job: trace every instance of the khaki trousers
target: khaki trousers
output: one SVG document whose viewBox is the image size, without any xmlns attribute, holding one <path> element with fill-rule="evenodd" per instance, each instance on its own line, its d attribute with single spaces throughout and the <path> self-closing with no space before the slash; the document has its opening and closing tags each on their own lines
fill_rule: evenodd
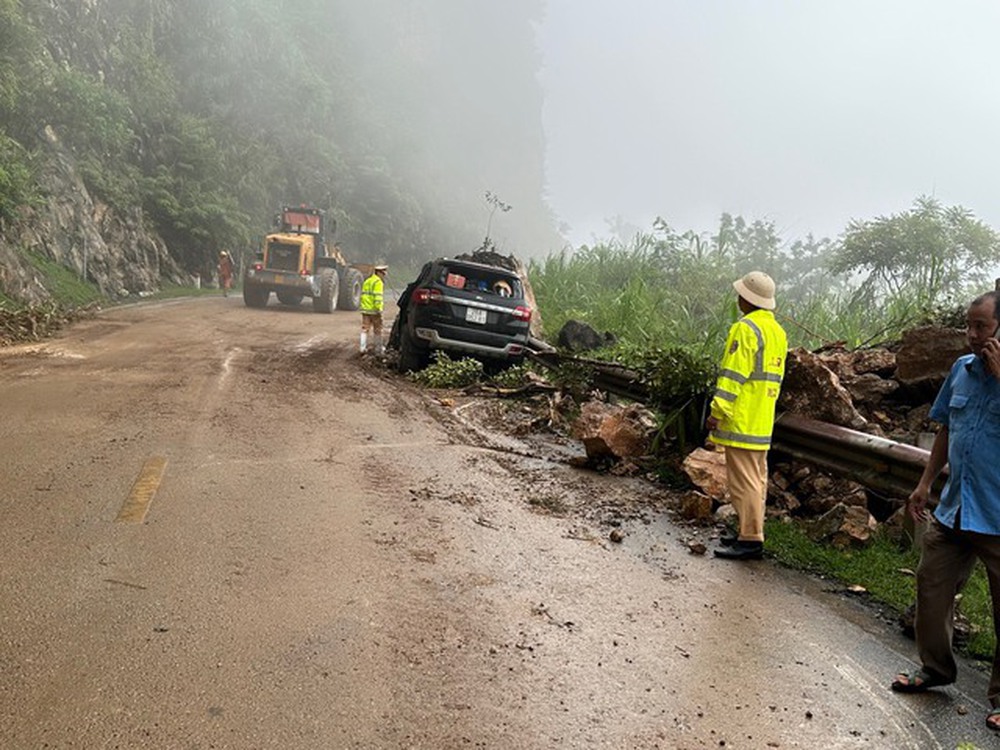
<svg viewBox="0 0 1000 750">
<path fill-rule="evenodd" d="M 915 630 L 918 652 L 923 668 L 948 682 L 955 681 L 957 674 L 957 666 L 952 649 L 955 597 L 968 581 L 977 557 L 985 566 L 991 594 L 994 629 L 998 637 L 987 696 L 992 707 L 1000 705 L 1000 601 L 1000 536 L 951 529 L 932 518 L 923 535 L 921 559 L 917 571 L 917 601 Z"/>
<path fill-rule="evenodd" d="M 725 446 L 725 452 L 728 488 L 731 502 L 738 515 L 739 523 L 739 539 L 743 541 L 764 541 L 764 519 L 768 477 L 767 470 L 767 450 L 751 450 L 729 446 Z"/>
<path fill-rule="evenodd" d="M 372 329 L 375 335 L 382 335 L 383 323 L 382 312 L 377 313 L 362 313 L 362 324 L 361 328 L 362 332 L 366 332 Z"/>
</svg>

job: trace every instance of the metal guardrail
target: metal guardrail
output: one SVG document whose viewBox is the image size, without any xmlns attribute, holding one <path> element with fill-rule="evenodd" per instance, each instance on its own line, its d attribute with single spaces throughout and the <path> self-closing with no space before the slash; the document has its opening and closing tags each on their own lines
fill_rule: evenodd
<svg viewBox="0 0 1000 750">
<path fill-rule="evenodd" d="M 915 488 L 931 453 L 925 449 L 793 414 L 785 413 L 776 418 L 772 440 L 772 449 L 812 463 L 852 479 L 870 488 L 905 497 Z M 939 490 L 944 478 L 939 478 L 934 489 Z"/>
<path fill-rule="evenodd" d="M 848 477 L 872 489 L 903 497 L 908 496 L 918 482 L 930 454 L 928 450 L 794 414 L 784 413 L 776 419 L 772 440 L 772 449 Z M 619 365 L 565 355 L 551 349 L 531 353 L 530 357 L 541 364 L 554 368 L 566 363 L 584 364 L 593 368 L 593 381 L 596 387 L 636 401 L 648 403 L 649 393 L 638 374 Z M 939 493 L 946 474 L 946 469 L 933 488 Z"/>
</svg>

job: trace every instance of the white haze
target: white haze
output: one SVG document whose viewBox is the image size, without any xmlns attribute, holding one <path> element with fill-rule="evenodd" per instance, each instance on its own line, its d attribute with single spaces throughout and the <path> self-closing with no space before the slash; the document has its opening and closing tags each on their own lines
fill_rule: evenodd
<svg viewBox="0 0 1000 750">
<path fill-rule="evenodd" d="M 964 205 L 993 227 L 1000 227 L 1000 151 L 996 147 L 1000 116 L 995 77 L 1000 69 L 1000 3 L 988 0 L 547 0 L 547 15 L 538 30 L 547 150 L 547 199 L 573 245 L 609 236 L 609 220 L 617 218 L 644 230 L 660 215 L 676 230 L 714 231 L 722 212 L 774 221 L 784 238 L 838 236 L 852 219 L 867 219 L 908 209 L 918 195 L 935 195 L 946 205 Z"/>
</svg>

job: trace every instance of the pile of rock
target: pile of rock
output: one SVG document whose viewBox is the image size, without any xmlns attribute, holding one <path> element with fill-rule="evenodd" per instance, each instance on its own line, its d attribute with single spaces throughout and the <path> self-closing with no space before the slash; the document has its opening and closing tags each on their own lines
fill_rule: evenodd
<svg viewBox="0 0 1000 750">
<path fill-rule="evenodd" d="M 790 352 L 778 409 L 926 448 L 934 433 L 927 415 L 934 397 L 956 358 L 969 351 L 963 330 L 928 325 L 908 331 L 894 347 L 853 350 L 837 346 L 814 352 L 798 349 Z M 905 534 L 904 499 L 877 492 L 850 477 L 832 475 L 802 462 L 772 451 L 768 497 L 768 515 L 801 519 L 811 537 L 841 547 L 866 544 L 880 525 L 893 535 Z M 724 454 L 699 448 L 685 459 L 684 468 L 699 494 L 711 499 L 711 506 L 684 501 L 679 510 L 693 520 L 719 522 L 731 513 L 725 494 Z"/>
<path fill-rule="evenodd" d="M 926 447 L 934 432 L 927 416 L 934 396 L 957 357 L 969 351 L 963 330 L 934 326 L 910 329 L 895 346 L 850 351 L 843 347 L 830 347 L 812 352 L 800 348 L 790 351 L 778 409 L 901 442 Z M 768 514 L 802 521 L 811 537 L 841 547 L 866 544 L 881 525 L 896 536 L 904 533 L 903 499 L 867 487 L 849 476 L 835 476 L 799 460 L 771 451 Z M 619 406 L 596 402 L 584 405 L 581 417 L 574 426 L 574 436 L 583 442 L 591 465 L 639 465 L 649 452 L 655 426 L 652 415 L 637 405 Z M 698 448 L 687 456 L 682 467 L 694 488 L 680 496 L 677 510 L 688 520 L 705 524 L 725 521 L 733 514 L 726 495 L 724 456 L 721 452 Z"/>
<path fill-rule="evenodd" d="M 936 326 L 924 326 L 908 330 L 899 342 L 891 347 L 848 350 L 842 347 L 831 347 L 814 352 L 798 349 L 790 351 L 778 410 L 797 414 L 912 444 L 920 444 L 920 433 L 929 431 L 927 416 L 933 398 L 957 357 L 970 351 L 963 330 Z"/>
</svg>

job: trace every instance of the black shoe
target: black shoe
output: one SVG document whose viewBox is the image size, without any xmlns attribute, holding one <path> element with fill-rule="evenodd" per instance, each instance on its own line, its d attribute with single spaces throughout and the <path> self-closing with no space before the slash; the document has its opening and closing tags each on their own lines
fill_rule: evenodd
<svg viewBox="0 0 1000 750">
<path fill-rule="evenodd" d="M 730 546 L 719 548 L 714 551 L 714 555 L 721 558 L 739 560 L 761 559 L 763 556 L 763 543 L 750 541 L 737 541 Z"/>
<path fill-rule="evenodd" d="M 727 529 L 720 534 L 719 543 L 724 547 L 733 547 L 738 541 L 738 535 L 734 530 Z"/>
</svg>

